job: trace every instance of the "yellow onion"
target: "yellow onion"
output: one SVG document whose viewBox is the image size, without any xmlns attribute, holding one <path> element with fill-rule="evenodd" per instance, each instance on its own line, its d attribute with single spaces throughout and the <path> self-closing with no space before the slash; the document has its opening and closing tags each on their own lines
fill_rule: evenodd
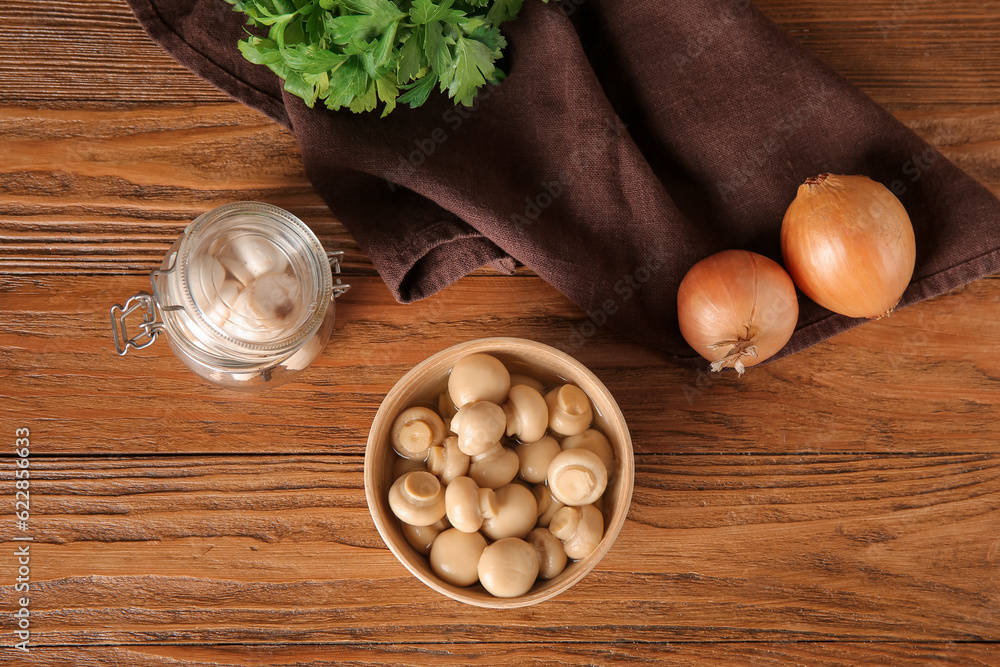
<svg viewBox="0 0 1000 667">
<path fill-rule="evenodd" d="M 781 244 L 784 264 L 796 285 L 811 299 L 828 310 L 852 317 L 876 318 L 889 314 L 898 302 L 912 277 L 915 261 L 915 241 L 913 229 L 905 209 L 898 199 L 884 186 L 864 176 L 822 175 L 807 180 L 798 189 L 797 195 L 784 216 L 781 232 Z"/>
<path fill-rule="evenodd" d="M 681 282 L 678 292 L 678 316 L 681 333 L 690 346 L 710 362 L 713 372 L 729 366 L 742 375 L 746 366 L 752 366 L 774 355 L 787 343 L 797 323 L 798 307 L 794 284 L 782 267 L 771 259 L 745 250 L 727 250 L 702 259 L 690 269 Z"/>
</svg>

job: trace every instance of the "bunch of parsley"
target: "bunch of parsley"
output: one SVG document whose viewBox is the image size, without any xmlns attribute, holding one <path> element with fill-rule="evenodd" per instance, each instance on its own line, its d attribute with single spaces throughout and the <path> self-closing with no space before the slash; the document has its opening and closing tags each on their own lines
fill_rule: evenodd
<svg viewBox="0 0 1000 667">
<path fill-rule="evenodd" d="M 497 27 L 504 21 L 515 18 L 525 0 L 308 0 L 225 0 L 247 16 L 249 25 L 267 30 L 266 38 L 251 34 L 237 45 L 248 61 L 268 67 L 283 80 L 285 90 L 302 98 L 310 108 L 321 99 L 329 109 L 349 108 L 352 112 L 369 112 L 384 102 L 383 118 L 400 102 L 416 108 L 425 102 L 436 85 L 457 103 L 469 106 L 482 85 L 501 82 L 505 75 L 495 64 L 507 42 Z"/>
</svg>

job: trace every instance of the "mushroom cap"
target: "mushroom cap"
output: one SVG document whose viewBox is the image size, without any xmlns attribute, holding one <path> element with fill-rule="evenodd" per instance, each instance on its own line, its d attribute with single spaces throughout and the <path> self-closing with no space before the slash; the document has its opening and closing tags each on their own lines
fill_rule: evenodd
<svg viewBox="0 0 1000 667">
<path fill-rule="evenodd" d="M 537 554 L 539 563 L 539 577 L 546 580 L 551 579 L 561 573 L 565 568 L 568 559 L 561 541 L 557 538 L 545 527 L 537 527 L 530 532 L 526 540 L 534 547 Z"/>
<path fill-rule="evenodd" d="M 275 244 L 256 235 L 248 234 L 246 235 L 231 235 L 226 238 L 225 246 L 217 250 L 217 257 L 226 270 L 244 285 L 249 285 L 257 278 L 269 273 L 284 272 L 288 265 L 288 259 L 282 250 Z"/>
<path fill-rule="evenodd" d="M 565 504 L 576 506 L 591 504 L 601 497 L 607 487 L 608 479 L 607 469 L 597 454 L 585 449 L 570 449 L 562 451 L 552 459 L 547 472 L 547 484 L 553 496 Z"/>
<path fill-rule="evenodd" d="M 236 296 L 230 308 L 227 319 L 220 324 L 221 328 L 232 337 L 245 341 L 259 343 L 268 341 L 274 337 L 276 327 L 271 323 L 263 323 L 251 310 L 250 289 L 246 288 L 240 291 Z"/>
<path fill-rule="evenodd" d="M 503 405 L 506 418 L 506 436 L 516 436 L 523 442 L 534 442 L 542 438 L 545 434 L 549 422 L 548 408 L 545 400 L 540 392 L 526 385 L 513 385 L 509 390 L 507 400 Z"/>
<path fill-rule="evenodd" d="M 585 505 L 580 507 L 567 506 L 558 510 L 553 517 L 549 527 L 550 532 L 563 542 L 564 551 L 569 558 L 580 559 L 590 555 L 598 546 L 603 536 L 604 528 L 604 517 L 600 510 L 592 505 Z"/>
<path fill-rule="evenodd" d="M 427 461 L 427 469 L 432 473 L 438 476 L 442 483 L 446 485 L 458 477 L 465 475 L 469 471 L 470 457 L 459 449 L 456 436 L 448 436 L 441 445 L 431 447 L 428 452 Z"/>
<path fill-rule="evenodd" d="M 537 554 L 533 546 L 520 538 L 508 537 L 491 544 L 483 551 L 478 564 L 478 578 L 486 590 L 496 597 L 515 597 L 527 593 L 537 578 L 539 569 Z"/>
<path fill-rule="evenodd" d="M 425 459 L 429 448 L 442 443 L 446 435 L 443 421 L 437 413 L 427 407 L 415 406 L 407 409 L 400 413 L 394 421 L 390 433 L 390 441 L 394 450 L 402 457 L 412 459 Z"/>
<path fill-rule="evenodd" d="M 442 419 L 451 420 L 457 412 L 457 408 L 454 404 L 449 393 L 446 391 L 441 393 L 438 399 L 438 411 Z"/>
<path fill-rule="evenodd" d="M 446 512 L 449 521 L 455 528 L 464 532 L 477 532 L 482 525 L 485 516 L 495 516 L 499 508 L 495 492 L 491 489 L 480 489 L 473 479 L 465 476 L 456 477 L 446 488 L 445 493 Z"/>
<path fill-rule="evenodd" d="M 455 406 L 460 408 L 468 403 L 483 400 L 498 404 L 503 403 L 510 388 L 510 375 L 505 366 L 493 356 L 480 353 L 474 353 L 462 358 L 453 367 L 448 379 L 448 391 Z"/>
<path fill-rule="evenodd" d="M 541 394 L 545 393 L 544 385 L 541 381 L 534 377 L 523 374 L 513 373 L 510 376 L 511 388 L 515 385 L 524 385 L 533 388 Z"/>
<path fill-rule="evenodd" d="M 498 540 L 509 537 L 525 538 L 536 525 L 538 513 L 537 508 L 537 502 L 532 491 L 518 483 L 511 483 L 496 490 L 498 510 L 495 517 L 484 519 L 481 530 L 484 534 L 492 540 Z"/>
<path fill-rule="evenodd" d="M 599 456 L 604 464 L 609 474 L 614 470 L 614 451 L 612 446 L 604 434 L 594 428 L 590 428 L 582 432 L 582 433 L 564 438 L 561 444 L 563 450 L 582 448 L 593 452 Z"/>
<path fill-rule="evenodd" d="M 488 401 L 477 401 L 461 407 L 451 421 L 451 430 L 458 435 L 458 447 L 468 455 L 473 456 L 484 453 L 494 446 L 504 434 L 507 422 L 503 407 Z"/>
<path fill-rule="evenodd" d="M 520 465 L 518 455 L 512 450 L 502 446 L 497 443 L 491 450 L 483 454 L 472 457 L 467 475 L 475 480 L 480 487 L 486 487 L 494 489 L 498 489 L 508 484 L 515 479 Z"/>
<path fill-rule="evenodd" d="M 432 571 L 445 582 L 458 586 L 470 586 L 479 579 L 478 564 L 487 545 L 486 539 L 477 532 L 468 533 L 452 528 L 441 533 L 431 546 L 430 563 Z"/>
<path fill-rule="evenodd" d="M 409 459 L 394 455 L 392 465 L 392 476 L 393 480 L 397 479 L 405 473 L 417 470 L 427 471 L 427 467 L 426 462 L 418 459 Z"/>
<path fill-rule="evenodd" d="M 549 466 L 553 458 L 562 451 L 560 443 L 550 436 L 545 436 L 531 443 L 518 444 L 515 450 L 519 459 L 519 473 L 521 478 L 533 484 L 541 483 L 546 480 Z"/>
<path fill-rule="evenodd" d="M 566 505 L 554 497 L 548 487 L 543 484 L 537 484 L 532 489 L 538 505 L 538 513 L 537 526 L 548 527 L 554 514 L 560 509 Z"/>
<path fill-rule="evenodd" d="M 585 392 L 575 385 L 566 384 L 551 390 L 544 396 L 549 410 L 549 427 L 558 434 L 566 436 L 575 435 L 583 432 L 590 426 L 593 416 L 591 403 Z"/>
<path fill-rule="evenodd" d="M 423 555 L 429 555 L 433 542 L 440 533 L 449 527 L 445 519 L 428 526 L 414 526 L 404 523 L 400 524 L 401 532 L 408 543 L 416 550 Z"/>
<path fill-rule="evenodd" d="M 282 271 L 269 273 L 256 278 L 247 289 L 251 312 L 258 318 L 261 324 L 276 328 L 291 324 L 297 316 L 302 305 L 301 289 L 298 281 L 294 276 Z"/>
<path fill-rule="evenodd" d="M 411 471 L 398 478 L 390 488 L 388 495 L 389 506 L 400 521 L 415 526 L 428 526 L 442 519 L 446 513 L 444 490 L 436 477 L 427 471 Z"/>
</svg>

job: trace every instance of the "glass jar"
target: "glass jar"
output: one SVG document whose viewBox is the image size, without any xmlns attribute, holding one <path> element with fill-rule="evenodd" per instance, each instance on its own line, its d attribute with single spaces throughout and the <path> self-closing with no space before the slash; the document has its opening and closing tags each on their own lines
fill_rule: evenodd
<svg viewBox="0 0 1000 667">
<path fill-rule="evenodd" d="M 257 202 L 238 202 L 214 209 L 196 218 L 172 245 L 159 268 L 151 272 L 152 295 L 141 291 L 122 305 L 111 307 L 112 330 L 118 355 L 151 345 L 163 332 L 173 352 L 189 369 L 206 380 L 231 389 L 254 390 L 276 386 L 295 377 L 319 355 L 329 339 L 335 316 L 335 298 L 350 288 L 332 273 L 340 273 L 341 252 L 327 253 L 313 232 L 297 217 L 277 207 Z M 140 333 L 129 338 L 125 318 L 141 311 Z"/>
</svg>

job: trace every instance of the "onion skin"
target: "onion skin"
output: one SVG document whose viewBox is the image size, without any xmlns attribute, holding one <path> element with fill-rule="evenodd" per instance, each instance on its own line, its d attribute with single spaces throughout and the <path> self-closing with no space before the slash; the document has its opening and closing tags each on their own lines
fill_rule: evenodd
<svg viewBox="0 0 1000 667">
<path fill-rule="evenodd" d="M 690 346 L 711 363 L 713 372 L 731 366 L 742 376 L 745 367 L 755 365 L 774 355 L 786 344 L 794 330 L 798 317 L 798 304 L 793 282 L 781 266 L 769 258 L 744 250 L 727 250 L 701 260 L 690 269 L 681 282 L 678 292 L 678 314 L 681 333 Z"/>
<path fill-rule="evenodd" d="M 787 210 L 782 223 L 781 242 L 784 264 L 796 285 L 811 299 L 828 310 L 855 318 L 878 318 L 889 314 L 896 305 L 912 278 L 916 254 L 913 228 L 903 205 L 886 187 L 864 176 L 845 176 L 824 174 L 808 180 L 798 188 L 797 196 Z"/>
</svg>

